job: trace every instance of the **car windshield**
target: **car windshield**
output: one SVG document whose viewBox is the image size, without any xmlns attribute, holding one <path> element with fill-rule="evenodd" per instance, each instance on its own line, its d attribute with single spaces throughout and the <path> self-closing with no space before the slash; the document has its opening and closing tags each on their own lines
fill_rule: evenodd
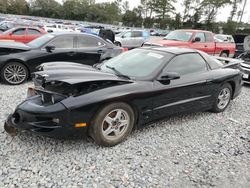
<svg viewBox="0 0 250 188">
<path fill-rule="evenodd" d="M 102 71 L 111 73 L 115 73 L 116 72 L 110 68 L 114 69 L 124 76 L 125 75 L 131 78 L 140 79 L 140 78 L 144 78 L 149 76 L 154 72 L 158 70 L 163 64 L 163 63 L 168 61 L 173 55 L 169 53 L 165 52 L 156 51 L 141 49 L 135 49 L 124 53 L 111 59 L 102 64 L 100 68 Z"/>
<path fill-rule="evenodd" d="M 53 38 L 55 37 L 55 36 L 51 34 L 47 34 L 45 35 L 44 35 L 40 37 L 39 37 L 36 39 L 26 44 L 28 45 L 28 46 L 36 48 L 43 46 L 45 44 Z"/>
<path fill-rule="evenodd" d="M 188 31 L 184 31 L 176 30 L 177 31 L 173 31 L 169 33 L 165 38 L 164 36 L 164 40 L 171 40 L 182 41 L 186 42 L 190 40 L 193 33 Z"/>
</svg>

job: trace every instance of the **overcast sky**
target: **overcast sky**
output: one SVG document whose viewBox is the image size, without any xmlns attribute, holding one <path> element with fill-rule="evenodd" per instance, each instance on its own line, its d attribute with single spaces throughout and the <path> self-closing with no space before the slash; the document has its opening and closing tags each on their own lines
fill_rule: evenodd
<svg viewBox="0 0 250 188">
<path fill-rule="evenodd" d="M 231 10 L 231 7 L 228 7 L 228 6 L 220 10 L 217 16 L 216 20 L 219 21 L 227 21 L 229 15 Z M 250 0 L 248 0 L 243 16 L 242 21 L 250 23 L 250 11 L 247 10 L 250 10 Z M 132 9 L 140 4 L 140 0 L 128 0 L 130 7 L 130 9 Z M 181 5 L 183 1 L 184 0 L 177 0 L 176 6 L 177 12 L 183 13 L 183 6 Z M 96 3 L 105 2 L 111 2 L 115 0 L 96 0 Z M 242 5 L 237 9 L 242 9 L 243 5 L 242 3 Z M 63 0 L 56 0 L 60 2 Z"/>
</svg>

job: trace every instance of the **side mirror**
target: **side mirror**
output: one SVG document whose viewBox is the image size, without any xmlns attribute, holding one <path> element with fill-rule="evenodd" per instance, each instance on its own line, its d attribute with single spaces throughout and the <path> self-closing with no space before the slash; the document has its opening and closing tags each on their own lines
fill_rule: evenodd
<svg viewBox="0 0 250 188">
<path fill-rule="evenodd" d="M 195 37 L 193 40 L 193 42 L 200 42 L 201 40 L 201 38 L 199 37 Z"/>
<path fill-rule="evenodd" d="M 55 51 L 55 46 L 45 46 L 46 51 L 51 53 L 54 49 Z"/>
<path fill-rule="evenodd" d="M 124 34 L 123 36 L 122 34 L 121 38 L 125 38 Z"/>
<path fill-rule="evenodd" d="M 12 31 L 10 34 L 9 32 L 9 36 L 12 36 L 13 35 Z"/>
<path fill-rule="evenodd" d="M 160 76 L 157 80 L 162 83 L 168 83 L 172 80 L 179 79 L 180 78 L 180 74 L 175 72 L 167 72 L 169 73 L 165 73 Z"/>
</svg>

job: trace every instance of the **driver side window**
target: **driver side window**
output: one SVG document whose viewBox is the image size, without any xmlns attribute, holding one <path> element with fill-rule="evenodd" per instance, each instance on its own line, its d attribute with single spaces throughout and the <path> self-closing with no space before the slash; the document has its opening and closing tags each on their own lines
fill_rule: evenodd
<svg viewBox="0 0 250 188">
<path fill-rule="evenodd" d="M 132 35 L 132 33 L 130 32 L 128 32 L 124 34 L 123 37 L 126 38 L 130 38 Z"/>
<path fill-rule="evenodd" d="M 206 41 L 205 38 L 205 34 L 201 32 L 200 33 L 196 33 L 195 37 L 194 38 L 198 37 L 199 39 L 200 37 L 200 41 L 198 42 L 204 43 Z"/>
<path fill-rule="evenodd" d="M 58 37 L 52 41 L 47 44 L 47 46 L 55 46 L 56 49 L 60 49 L 61 47 L 61 49 L 65 48 L 63 49 L 73 48 L 74 46 L 74 36 L 61 36 L 63 37 Z"/>
<path fill-rule="evenodd" d="M 164 69 L 163 72 L 172 72 L 179 73 L 182 77 L 182 75 L 186 75 L 196 73 L 203 72 L 207 70 L 207 66 L 205 61 L 199 54 L 195 53 L 190 53 L 188 54 L 184 54 L 176 56 Z"/>
<path fill-rule="evenodd" d="M 14 33 L 11 34 L 16 35 L 24 35 L 25 33 L 25 28 L 21 28 L 23 29 L 18 29 L 12 32 Z"/>
</svg>

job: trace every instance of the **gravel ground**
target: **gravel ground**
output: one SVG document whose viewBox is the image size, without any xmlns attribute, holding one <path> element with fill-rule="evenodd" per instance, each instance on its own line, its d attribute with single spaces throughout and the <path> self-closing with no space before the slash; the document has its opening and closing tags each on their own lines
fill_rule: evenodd
<svg viewBox="0 0 250 188">
<path fill-rule="evenodd" d="M 155 123 L 136 131 L 123 143 L 111 148 L 105 148 L 95 145 L 90 139 L 60 140 L 45 138 L 27 133 L 21 133 L 13 138 L 4 132 L 3 125 L 6 115 L 14 110 L 15 106 L 25 98 L 27 87 L 30 83 L 19 86 L 0 85 L 0 99 L 1 103 L 0 114 L 0 187 L 77 187 L 96 187 L 100 188 L 125 187 L 227 187 L 250 187 L 250 87 L 244 87 L 241 95 L 234 101 L 224 113 L 216 114 L 206 112 L 172 117 L 167 120 Z"/>
</svg>

